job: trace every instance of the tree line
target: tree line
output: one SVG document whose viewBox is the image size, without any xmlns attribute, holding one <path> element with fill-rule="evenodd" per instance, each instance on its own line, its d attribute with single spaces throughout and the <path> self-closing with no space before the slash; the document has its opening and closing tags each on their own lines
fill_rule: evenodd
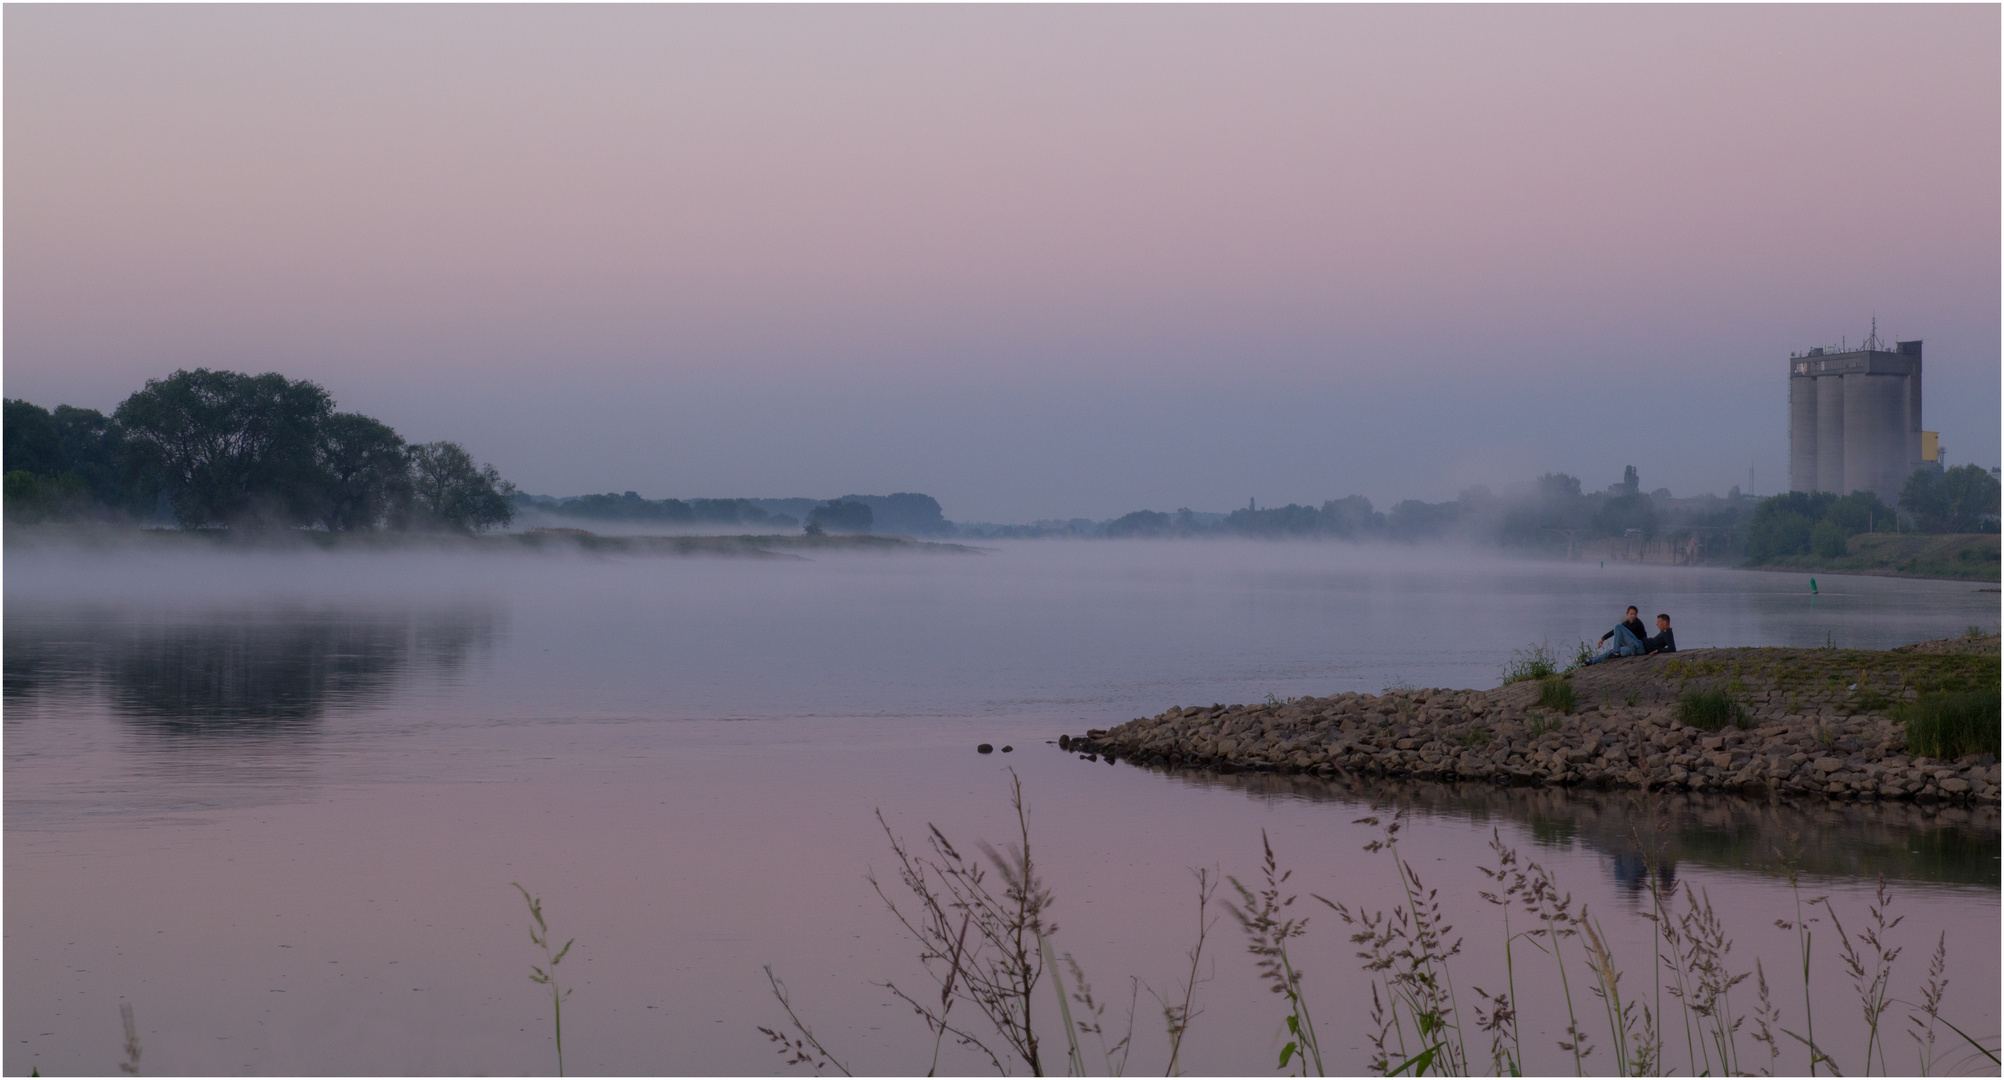
<svg viewBox="0 0 2004 1080">
<path fill-rule="evenodd" d="M 1999 531 L 2000 481 L 1978 465 L 1969 464 L 1946 469 L 1923 468 L 1911 474 L 1901 490 L 1897 512 L 1871 492 L 1855 491 L 1848 495 L 1793 492 L 1766 499 L 1755 509 L 1748 542 L 1748 559 L 1755 564 L 1795 556 L 1841 557 L 1847 554 L 1850 537 L 1869 532 L 1973 533 Z"/>
<path fill-rule="evenodd" d="M 311 381 L 200 368 L 149 381 L 109 414 L 60 404 L 52 411 L 18 398 L 4 401 L 5 508 L 9 521 L 170 519 L 184 528 L 318 527 L 339 532 L 380 529 L 474 531 L 506 525 L 513 519 L 513 486 L 455 442 L 410 443 L 381 420 L 338 410 L 327 391 Z"/>
</svg>

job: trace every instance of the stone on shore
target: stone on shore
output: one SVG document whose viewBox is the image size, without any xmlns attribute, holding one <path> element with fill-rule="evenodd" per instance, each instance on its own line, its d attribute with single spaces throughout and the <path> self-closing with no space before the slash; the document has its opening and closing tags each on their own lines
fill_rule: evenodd
<svg viewBox="0 0 2004 1080">
<path fill-rule="evenodd" d="M 1923 643 L 1892 651 L 1812 649 L 1712 649 L 1621 660 L 1581 669 L 1569 676 L 1577 706 L 1571 714 L 1539 705 L 1540 683 L 1526 680 L 1488 690 L 1398 689 L 1377 696 L 1351 692 L 1268 704 L 1187 706 L 1059 741 L 1070 750 L 1147 764 L 1215 770 L 1357 775 L 1512 784 L 1724 791 L 1780 796 L 1997 803 L 2001 784 L 1998 760 L 1986 752 L 1943 762 L 1908 753 L 1897 705 L 1935 689 L 1999 689 L 1998 637 Z M 1723 690 L 1742 711 L 1740 725 L 1707 730 L 1681 722 L 1679 704 L 1686 694 Z"/>
</svg>

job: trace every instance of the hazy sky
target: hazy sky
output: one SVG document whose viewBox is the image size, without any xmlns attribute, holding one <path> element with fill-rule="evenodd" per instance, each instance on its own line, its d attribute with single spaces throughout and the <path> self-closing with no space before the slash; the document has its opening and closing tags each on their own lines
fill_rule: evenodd
<svg viewBox="0 0 2004 1080">
<path fill-rule="evenodd" d="M 1867 331 L 1927 341 L 1927 418 L 1956 462 L 1999 463 L 1999 7 L 1836 7 L 145 7 L 8 5 L 5 9 L 5 394 L 105 409 L 175 367 L 216 366 L 310 378 L 415 440 L 456 439 L 530 492 L 637 490 L 650 497 L 927 491 L 957 520 L 1019 520 L 1366 496 L 1438 500 L 1560 469 L 1604 487 L 1628 464 L 1679 494 L 1785 483 L 1787 354 Z"/>
</svg>

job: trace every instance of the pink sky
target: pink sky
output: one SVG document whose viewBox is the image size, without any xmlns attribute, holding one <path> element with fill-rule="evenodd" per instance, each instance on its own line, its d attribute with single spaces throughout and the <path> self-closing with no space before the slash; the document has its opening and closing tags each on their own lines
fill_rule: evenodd
<svg viewBox="0 0 2004 1080">
<path fill-rule="evenodd" d="M 147 378 L 201 364 L 306 376 L 415 439 L 455 438 L 532 492 L 638 489 L 651 497 L 929 491 L 957 518 L 1006 520 L 1340 497 L 1432 498 L 1559 469 L 1604 486 L 1629 462 L 1679 495 L 1784 477 L 1786 354 L 1868 329 L 1927 340 L 1929 416 L 1955 459 L 1997 464 L 1999 432 L 1999 11 L 1952 7 L 67 7 L 5 9 L 6 394 L 108 409 Z"/>
</svg>

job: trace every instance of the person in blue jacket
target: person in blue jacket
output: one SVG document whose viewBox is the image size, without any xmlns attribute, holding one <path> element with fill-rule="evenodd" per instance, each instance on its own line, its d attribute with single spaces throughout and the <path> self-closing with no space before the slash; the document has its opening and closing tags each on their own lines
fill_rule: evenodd
<svg viewBox="0 0 2004 1080">
<path fill-rule="evenodd" d="M 1626 610 L 1624 620 L 1601 637 L 1597 643 L 1606 646 L 1586 662 L 1592 664 L 1619 657 L 1644 655 L 1645 649 L 1644 641 L 1647 631 L 1639 618 L 1639 609 L 1631 604 Z"/>
</svg>

